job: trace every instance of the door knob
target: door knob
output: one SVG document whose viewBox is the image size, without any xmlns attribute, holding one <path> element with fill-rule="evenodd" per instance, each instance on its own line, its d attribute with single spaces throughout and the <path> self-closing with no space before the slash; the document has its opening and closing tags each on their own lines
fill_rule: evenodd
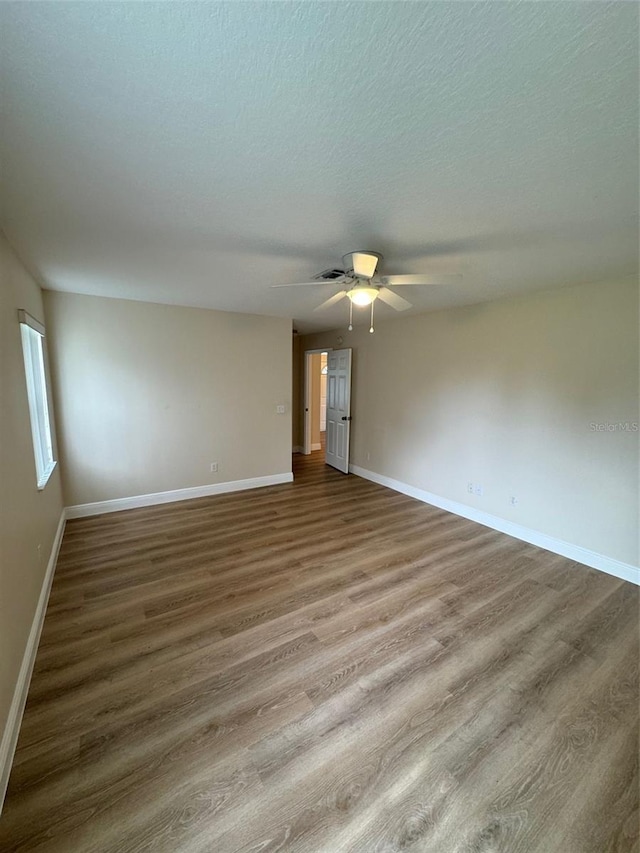
<svg viewBox="0 0 640 853">
<path fill-rule="evenodd" d="M 344 421 L 351 421 L 352 419 L 352 417 L 350 416 L 342 416 L 341 420 Z"/>
</svg>

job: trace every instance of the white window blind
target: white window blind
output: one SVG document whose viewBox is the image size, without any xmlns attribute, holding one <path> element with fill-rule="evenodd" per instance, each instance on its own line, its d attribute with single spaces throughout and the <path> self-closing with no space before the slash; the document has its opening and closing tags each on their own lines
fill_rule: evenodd
<svg viewBox="0 0 640 853">
<path fill-rule="evenodd" d="M 44 356 L 44 327 L 25 311 L 19 310 L 19 315 L 28 399 L 36 469 L 37 489 L 43 489 L 55 467 L 49 405 L 48 400 Z"/>
</svg>

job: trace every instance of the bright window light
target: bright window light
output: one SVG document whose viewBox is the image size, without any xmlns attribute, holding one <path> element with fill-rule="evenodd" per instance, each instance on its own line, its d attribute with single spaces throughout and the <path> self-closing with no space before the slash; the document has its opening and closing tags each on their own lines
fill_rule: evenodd
<svg viewBox="0 0 640 853">
<path fill-rule="evenodd" d="M 54 457 L 44 358 L 44 327 L 26 312 L 20 310 L 19 315 L 28 399 L 36 469 L 37 487 L 40 491 L 44 488 L 56 465 Z"/>
</svg>

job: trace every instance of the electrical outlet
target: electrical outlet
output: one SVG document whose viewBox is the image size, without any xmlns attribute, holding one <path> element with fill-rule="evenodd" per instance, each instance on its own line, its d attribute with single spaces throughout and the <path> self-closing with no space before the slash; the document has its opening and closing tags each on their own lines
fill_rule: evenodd
<svg viewBox="0 0 640 853">
<path fill-rule="evenodd" d="M 474 492 L 474 485 L 472 482 L 468 482 L 467 487 L 467 492 L 471 494 L 475 493 Z"/>
<path fill-rule="evenodd" d="M 284 405 L 280 404 L 276 406 L 276 412 L 279 414 L 285 414 L 286 409 Z"/>
<path fill-rule="evenodd" d="M 484 492 L 483 488 L 480 484 L 475 484 L 474 487 L 474 494 L 477 496 L 483 496 Z"/>
<path fill-rule="evenodd" d="M 217 473 L 218 471 L 218 463 L 213 461 L 210 465 L 210 472 L 213 473 Z"/>
</svg>

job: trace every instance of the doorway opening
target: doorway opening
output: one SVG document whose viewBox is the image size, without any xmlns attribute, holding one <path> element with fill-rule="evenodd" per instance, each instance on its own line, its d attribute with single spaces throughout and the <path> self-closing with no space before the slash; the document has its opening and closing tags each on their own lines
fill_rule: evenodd
<svg viewBox="0 0 640 853">
<path fill-rule="evenodd" d="M 304 395 L 303 455 L 315 453 L 329 465 L 345 474 L 349 474 L 349 450 L 351 426 L 351 390 L 352 348 L 334 349 L 305 350 L 304 359 Z"/>
<path fill-rule="evenodd" d="M 327 386 L 327 350 L 305 351 L 304 437 L 303 454 L 308 455 L 313 452 L 325 452 L 326 442 L 326 408 Z"/>
</svg>

